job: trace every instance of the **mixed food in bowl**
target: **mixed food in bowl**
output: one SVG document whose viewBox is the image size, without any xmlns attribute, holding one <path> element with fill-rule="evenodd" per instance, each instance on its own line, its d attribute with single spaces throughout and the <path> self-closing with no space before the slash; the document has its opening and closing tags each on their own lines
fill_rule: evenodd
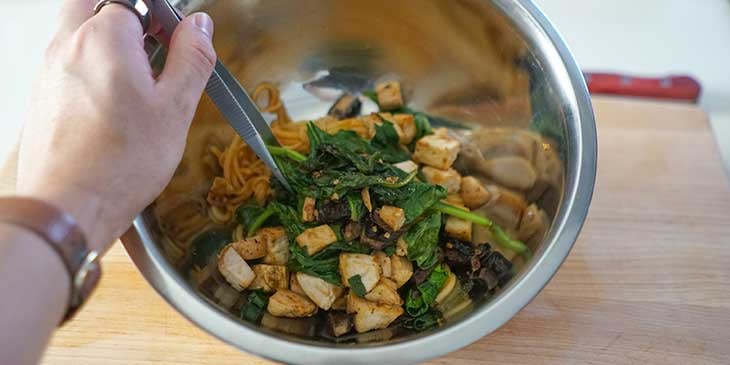
<svg viewBox="0 0 730 365">
<path fill-rule="evenodd" d="M 339 341 L 358 341 L 357 334 L 383 329 L 385 339 L 405 331 L 423 331 L 460 315 L 504 286 L 543 240 L 551 221 L 541 205 L 541 198 L 559 194 L 563 173 L 555 143 L 534 132 L 504 127 L 448 129 L 454 123 L 406 107 L 399 81 L 385 81 L 359 95 L 344 93 L 332 105 L 327 115 L 313 121 L 292 122 L 275 86 L 262 83 L 253 94 L 254 99 L 266 103 L 260 108 L 277 116 L 271 126 L 282 147 L 269 147 L 292 189 L 287 189 L 273 178 L 270 170 L 237 135 L 228 145 L 208 145 L 215 174 L 205 197 L 166 191 L 153 206 L 162 230 L 181 253 L 191 283 L 241 319 L 297 335 Z M 362 115 L 363 104 L 374 112 Z"/>
<path fill-rule="evenodd" d="M 493 1 L 429 1 L 415 9 L 409 1 L 311 1 L 294 4 L 284 1 L 190 2 L 187 11 L 207 10 L 217 22 L 215 45 L 219 55 L 245 86 L 269 122 L 281 146 L 269 147 L 292 189 L 285 188 L 225 122 L 208 99 L 204 99 L 193 123 L 183 160 L 166 190 L 135 222 L 135 230 L 124 239 L 130 254 L 148 279 L 181 312 L 216 335 L 247 350 L 288 362 L 331 361 L 378 361 L 388 354 L 401 354 L 408 362 L 426 358 L 460 347 L 501 325 L 537 293 L 567 254 L 584 219 L 595 173 L 595 133 L 584 89 L 574 64 L 562 60 L 531 3 Z M 162 49 L 155 49 L 152 59 L 158 65 L 165 59 Z"/>
</svg>

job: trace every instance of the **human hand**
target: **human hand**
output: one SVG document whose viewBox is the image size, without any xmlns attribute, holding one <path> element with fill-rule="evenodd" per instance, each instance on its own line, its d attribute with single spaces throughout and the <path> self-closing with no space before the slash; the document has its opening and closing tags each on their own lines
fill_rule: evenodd
<svg viewBox="0 0 730 365">
<path fill-rule="evenodd" d="M 47 51 L 21 140 L 18 167 L 18 194 L 37 198 L 55 205 L 76 218 L 86 235 L 90 247 L 102 251 L 129 227 L 134 217 L 159 194 L 171 178 L 182 156 L 189 127 L 204 87 L 212 71 L 216 58 L 211 42 L 213 27 L 211 18 L 202 13 L 191 15 L 178 26 L 172 38 L 167 63 L 162 74 L 154 79 L 143 45 L 143 32 L 139 21 L 133 12 L 117 4 L 106 5 L 97 15 L 92 16 L 95 0 L 66 0 L 60 15 L 61 25 Z"/>
</svg>

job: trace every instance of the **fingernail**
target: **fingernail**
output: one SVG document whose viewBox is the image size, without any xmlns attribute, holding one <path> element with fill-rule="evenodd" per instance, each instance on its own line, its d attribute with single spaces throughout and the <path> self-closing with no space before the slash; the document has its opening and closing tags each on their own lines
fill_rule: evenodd
<svg viewBox="0 0 730 365">
<path fill-rule="evenodd" d="M 211 18 L 208 14 L 204 13 L 196 13 L 192 15 L 194 23 L 197 27 L 205 33 L 210 38 L 212 38 L 213 32 L 213 22 Z"/>
</svg>

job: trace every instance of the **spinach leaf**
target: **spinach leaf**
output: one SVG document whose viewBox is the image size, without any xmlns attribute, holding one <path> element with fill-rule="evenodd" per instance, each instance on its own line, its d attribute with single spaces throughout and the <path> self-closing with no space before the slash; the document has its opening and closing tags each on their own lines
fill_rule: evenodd
<svg viewBox="0 0 730 365">
<path fill-rule="evenodd" d="M 301 272 L 318 277 L 334 285 L 341 286 L 341 278 L 339 274 L 339 259 L 337 255 L 324 258 L 316 257 L 319 255 L 309 256 L 304 249 L 293 240 L 291 240 L 289 248 L 291 253 L 290 259 L 288 265 L 289 269 L 293 272 Z"/>
<path fill-rule="evenodd" d="M 247 302 L 241 307 L 240 314 L 240 318 L 253 323 L 258 324 L 262 317 L 268 304 L 269 296 L 261 290 L 256 290 L 249 293 L 247 297 Z"/>
<path fill-rule="evenodd" d="M 193 264 L 199 267 L 205 267 L 208 263 L 210 257 L 214 255 L 224 246 L 232 241 L 231 232 L 227 230 L 208 230 L 197 236 L 191 243 L 192 249 L 191 253 Z"/>
<path fill-rule="evenodd" d="M 415 181 L 413 181 L 402 187 L 394 189 L 380 186 L 375 187 L 370 191 L 379 205 L 393 205 L 404 209 L 406 217 L 406 224 L 409 224 L 419 217 L 434 204 L 439 201 L 446 198 L 447 194 L 446 190 L 442 186 Z"/>
<path fill-rule="evenodd" d="M 415 141 L 425 136 L 433 133 L 429 119 L 427 115 L 422 113 L 414 113 L 414 120 L 416 127 L 416 134 L 414 140 Z"/>
<path fill-rule="evenodd" d="M 376 125 L 376 132 L 371 141 L 371 145 L 380 151 L 384 161 L 390 163 L 395 163 L 404 161 L 410 159 L 410 153 L 400 146 L 399 137 L 393 124 L 393 123 L 381 117 L 382 123 L 381 125 Z"/>
<path fill-rule="evenodd" d="M 434 309 L 430 309 L 425 313 L 419 316 L 415 317 L 405 316 L 400 325 L 405 328 L 411 329 L 418 332 L 426 330 L 435 326 L 439 324 L 442 320 L 442 316 L 440 312 Z"/>
<path fill-rule="evenodd" d="M 351 277 L 348 280 L 349 285 L 353 292 L 359 297 L 364 297 L 367 293 L 366 289 L 363 284 L 361 276 L 359 274 Z"/>
<path fill-rule="evenodd" d="M 258 211 L 258 215 L 247 225 L 243 226 L 247 228 L 247 237 L 253 236 L 256 232 L 260 228 L 268 221 L 269 221 L 271 217 L 275 215 L 276 211 L 275 207 L 269 204 L 264 210 Z"/>
<path fill-rule="evenodd" d="M 239 206 L 236 210 L 235 214 L 237 222 L 244 227 L 248 227 L 255 221 L 257 217 L 261 215 L 265 208 L 261 207 L 253 200 L 250 200 L 245 203 Z"/>
<path fill-rule="evenodd" d="M 328 246 L 323 250 L 312 256 L 308 255 L 304 249 L 292 239 L 289 247 L 291 255 L 288 265 L 291 272 L 303 272 L 320 278 L 334 285 L 341 286 L 342 282 L 339 272 L 339 254 L 343 252 L 347 252 L 368 254 L 371 250 L 370 246 L 357 242 L 349 243 L 340 241 Z"/>
<path fill-rule="evenodd" d="M 448 278 L 448 269 L 442 264 L 435 267 L 424 282 L 410 289 L 405 305 L 406 312 L 412 317 L 418 317 L 426 313 L 434 302 L 436 297 Z"/>
<path fill-rule="evenodd" d="M 347 201 L 351 212 L 350 216 L 350 220 L 354 222 L 358 222 L 362 216 L 365 208 L 360 194 L 351 193 L 346 196 Z"/>
<path fill-rule="evenodd" d="M 293 242 L 296 237 L 309 227 L 301 221 L 300 217 L 295 209 L 289 206 L 276 201 L 271 201 L 267 207 L 267 209 L 271 209 L 276 215 L 287 233 L 289 240 Z"/>
<path fill-rule="evenodd" d="M 415 223 L 406 233 L 404 237 L 408 247 L 407 252 L 408 259 L 415 262 L 419 268 L 426 270 L 433 266 L 437 261 L 437 249 L 439 237 L 439 233 L 441 226 L 441 213 L 437 212 Z"/>
</svg>

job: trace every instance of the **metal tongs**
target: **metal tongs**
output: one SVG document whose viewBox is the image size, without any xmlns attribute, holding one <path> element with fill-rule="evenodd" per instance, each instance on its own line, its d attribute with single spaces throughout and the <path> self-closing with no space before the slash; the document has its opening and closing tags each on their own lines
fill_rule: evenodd
<svg viewBox="0 0 730 365">
<path fill-rule="evenodd" d="M 228 122 L 261 160 L 269 167 L 273 174 L 286 189 L 291 189 L 283 174 L 269 151 L 268 146 L 280 146 L 270 127 L 266 122 L 255 104 L 237 80 L 218 59 L 212 74 L 205 88 L 208 95 Z M 169 41 L 176 27 L 183 19 L 179 11 L 166 0 L 140 0 L 135 7 L 139 10 L 144 5 L 151 19 L 151 27 L 159 27 L 160 31 L 154 37 L 164 46 L 169 47 Z"/>
</svg>

